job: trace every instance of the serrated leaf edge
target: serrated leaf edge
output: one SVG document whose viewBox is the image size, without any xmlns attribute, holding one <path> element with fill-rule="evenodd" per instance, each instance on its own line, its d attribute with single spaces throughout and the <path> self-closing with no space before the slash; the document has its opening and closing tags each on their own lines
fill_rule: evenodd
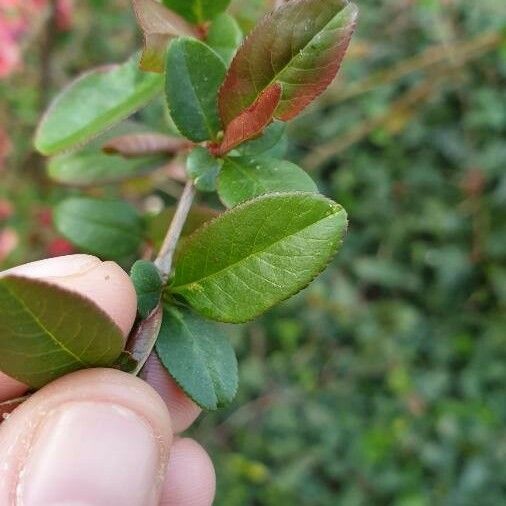
<svg viewBox="0 0 506 506">
<path fill-rule="evenodd" d="M 339 208 L 339 210 L 330 216 L 335 216 L 341 213 L 345 213 L 345 224 L 341 240 L 337 242 L 335 247 L 329 255 L 328 259 L 314 275 L 309 280 L 305 285 L 293 291 L 284 297 L 278 300 L 272 307 L 294 296 L 309 286 L 327 267 L 333 259 L 343 244 L 348 228 L 349 221 L 347 218 L 347 213 L 343 206 L 328 198 L 320 194 L 308 192 L 275 192 L 273 193 L 267 193 L 246 201 L 226 211 L 219 216 L 205 223 L 186 238 L 184 240 L 184 244 L 190 241 L 194 236 L 220 219 L 228 213 L 249 205 L 253 202 L 277 195 L 284 196 L 291 195 L 293 196 L 298 195 L 302 196 L 307 195 L 316 196 L 332 204 L 332 208 Z M 196 307 L 190 306 L 199 314 L 208 319 L 218 322 L 236 324 L 245 323 L 253 320 L 270 309 L 269 308 L 262 312 L 245 319 L 237 319 L 215 318 L 201 312 Z M 172 287 L 169 283 L 165 289 L 171 291 Z M 173 292 L 182 297 L 186 300 L 183 295 Z M 322 219 L 327 219 L 329 216 Z"/>
</svg>

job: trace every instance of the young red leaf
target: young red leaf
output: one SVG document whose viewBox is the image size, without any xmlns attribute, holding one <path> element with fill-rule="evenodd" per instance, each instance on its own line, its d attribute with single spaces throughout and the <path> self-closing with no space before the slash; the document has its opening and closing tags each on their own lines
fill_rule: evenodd
<svg viewBox="0 0 506 506">
<path fill-rule="evenodd" d="M 347 0 L 292 0 L 264 18 L 251 33 L 236 54 L 220 92 L 219 100 L 220 112 L 224 125 L 228 126 L 234 119 L 255 102 L 262 91 L 277 82 L 282 83 L 283 91 L 281 100 L 274 114 L 276 118 L 286 121 L 294 117 L 325 90 L 337 74 L 355 27 L 358 13 L 358 8 Z"/>
<path fill-rule="evenodd" d="M 155 0 L 133 0 L 133 5 L 138 22 L 143 32 L 145 41 L 145 45 L 140 64 L 140 68 L 145 71 L 163 73 L 165 65 L 165 53 L 170 38 L 184 35 L 197 36 L 196 32 L 182 17 L 166 8 Z"/>
<path fill-rule="evenodd" d="M 175 137 L 171 137 L 163 134 L 153 133 L 139 133 L 137 134 L 128 134 L 116 137 L 108 141 L 103 145 L 102 150 L 108 154 L 118 154 L 127 158 L 144 156 L 158 154 L 174 154 L 192 145 L 186 139 Z"/>
<path fill-rule="evenodd" d="M 229 123 L 225 131 L 224 138 L 218 149 L 216 154 L 222 156 L 244 142 L 261 134 L 266 126 L 272 121 L 274 113 L 279 104 L 282 93 L 282 88 L 279 83 L 275 83 L 263 91 L 256 101 L 247 109 Z"/>
</svg>

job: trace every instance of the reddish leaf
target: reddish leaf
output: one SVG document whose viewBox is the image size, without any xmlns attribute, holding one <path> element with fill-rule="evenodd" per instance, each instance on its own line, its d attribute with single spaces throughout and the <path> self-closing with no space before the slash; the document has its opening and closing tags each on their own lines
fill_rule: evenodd
<svg viewBox="0 0 506 506">
<path fill-rule="evenodd" d="M 142 57 L 140 63 L 140 68 L 146 71 L 162 73 L 165 67 L 165 53 L 170 38 L 183 35 L 198 36 L 197 32 L 180 16 L 162 5 L 155 0 L 133 0 L 133 5 L 138 22 L 144 34 L 145 45 Z"/>
<path fill-rule="evenodd" d="M 126 350 L 137 363 L 135 368 L 131 373 L 137 375 L 144 365 L 153 349 L 160 330 L 163 314 L 162 306 L 158 305 L 145 320 L 140 321 L 136 327 L 132 330 L 127 343 Z"/>
<path fill-rule="evenodd" d="M 242 143 L 261 134 L 265 127 L 272 121 L 274 113 L 280 101 L 282 93 L 282 88 L 280 84 L 276 83 L 263 91 L 255 103 L 230 122 L 225 131 L 223 140 L 216 153 L 217 155 L 222 156 Z"/>
<path fill-rule="evenodd" d="M 294 117 L 325 90 L 336 76 L 354 30 L 359 8 L 345 0 L 292 0 L 264 18 L 251 33 L 235 56 L 220 92 L 219 103 L 223 123 L 227 126 L 239 115 L 256 101 L 261 93 L 275 82 L 281 83 L 283 88 L 282 97 L 274 116 L 285 121 Z"/>
<path fill-rule="evenodd" d="M 128 134 L 111 139 L 107 143 L 103 145 L 102 150 L 108 154 L 118 154 L 128 158 L 167 153 L 171 154 L 176 153 L 192 145 L 185 139 L 174 137 L 170 137 L 164 134 L 152 133 L 140 133 L 138 134 Z"/>
</svg>

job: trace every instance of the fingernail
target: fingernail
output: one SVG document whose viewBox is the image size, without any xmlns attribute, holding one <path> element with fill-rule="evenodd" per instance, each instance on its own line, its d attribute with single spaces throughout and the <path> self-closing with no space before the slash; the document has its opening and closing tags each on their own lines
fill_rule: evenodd
<svg viewBox="0 0 506 506">
<path fill-rule="evenodd" d="M 144 419 L 129 409 L 108 403 L 88 402 L 74 402 L 63 405 L 49 415 L 39 430 L 21 474 L 17 493 L 19 503 L 25 506 L 54 506 L 58 505 L 103 506 L 117 505 L 140 506 L 151 506 L 156 504 L 160 465 L 160 452 L 152 429 Z"/>
</svg>

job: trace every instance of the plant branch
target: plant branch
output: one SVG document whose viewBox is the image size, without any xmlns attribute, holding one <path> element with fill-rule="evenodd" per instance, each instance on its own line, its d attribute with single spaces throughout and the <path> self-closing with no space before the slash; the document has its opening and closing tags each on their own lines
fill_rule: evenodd
<svg viewBox="0 0 506 506">
<path fill-rule="evenodd" d="M 156 260 L 155 264 L 159 269 L 163 279 L 166 282 L 170 274 L 173 259 L 177 244 L 181 235 L 181 233 L 194 200 L 195 192 L 195 188 L 192 181 L 188 181 L 185 186 L 184 190 L 179 201 L 176 211 Z"/>
<path fill-rule="evenodd" d="M 185 186 L 181 196 L 174 216 L 168 230 L 162 246 L 156 259 L 155 264 L 158 268 L 165 283 L 170 275 L 175 250 L 195 196 L 195 188 L 192 181 L 188 181 Z M 137 362 L 137 366 L 133 374 L 138 375 L 142 370 L 145 364 L 153 350 L 159 333 L 162 321 L 163 311 L 161 301 L 148 317 L 137 325 L 132 332 L 127 343 L 126 349 Z"/>
</svg>

